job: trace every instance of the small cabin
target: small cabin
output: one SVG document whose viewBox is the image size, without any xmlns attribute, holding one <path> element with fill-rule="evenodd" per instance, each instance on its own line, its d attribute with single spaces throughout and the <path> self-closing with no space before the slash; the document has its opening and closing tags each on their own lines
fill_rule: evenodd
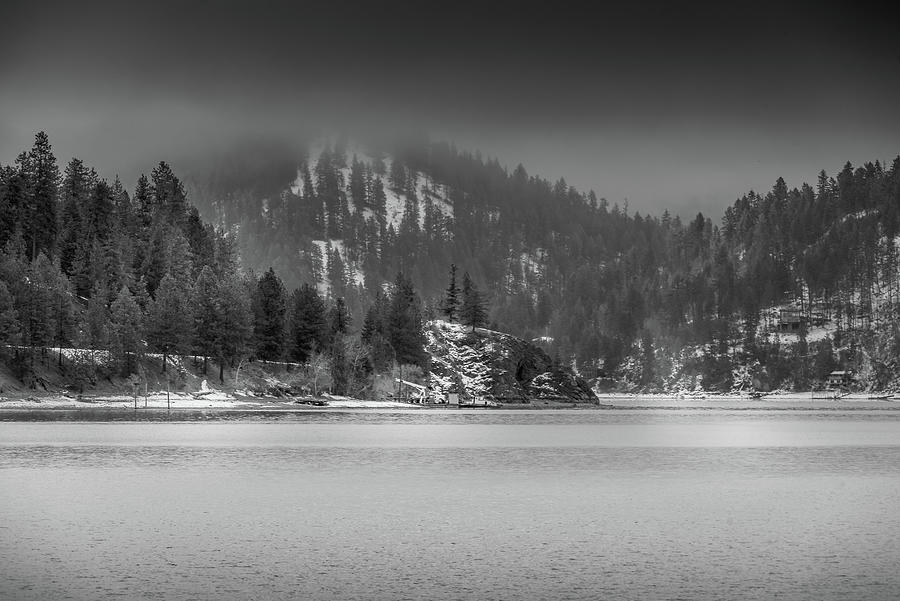
<svg viewBox="0 0 900 601">
<path fill-rule="evenodd" d="M 453 406 L 459 406 L 459 393 L 447 393 L 445 398 L 448 405 Z"/>
<path fill-rule="evenodd" d="M 777 327 L 779 331 L 795 332 L 800 330 L 804 318 L 800 309 L 783 309 L 779 311 Z"/>
<path fill-rule="evenodd" d="M 826 383 L 829 388 L 839 388 L 849 386 L 853 381 L 852 371 L 846 370 L 840 370 L 838 371 L 834 371 L 829 374 L 826 379 Z"/>
</svg>

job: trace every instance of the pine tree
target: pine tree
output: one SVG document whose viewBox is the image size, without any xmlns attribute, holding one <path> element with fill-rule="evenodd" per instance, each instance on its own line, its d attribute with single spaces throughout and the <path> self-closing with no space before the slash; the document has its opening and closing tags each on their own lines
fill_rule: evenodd
<svg viewBox="0 0 900 601">
<path fill-rule="evenodd" d="M 131 198 L 117 174 L 111 190 L 115 208 L 115 220 L 120 232 L 128 236 L 133 236 L 136 232 L 136 225 L 135 214 L 131 202 Z"/>
<path fill-rule="evenodd" d="M 316 196 L 320 202 L 324 203 L 326 223 L 326 235 L 331 238 L 340 238 L 343 231 L 343 219 L 346 208 L 343 198 L 339 176 L 339 172 L 335 168 L 331 153 L 326 150 L 322 152 L 315 166 L 316 181 Z"/>
<path fill-rule="evenodd" d="M 29 280 L 31 296 L 28 315 L 29 323 L 27 329 L 31 336 L 28 342 L 31 346 L 46 347 L 53 343 L 61 348 L 70 341 L 73 327 L 72 296 L 69 281 L 60 270 L 58 264 L 53 263 L 41 252 L 30 266 Z M 59 361 L 61 365 L 62 357 L 60 351 Z"/>
<path fill-rule="evenodd" d="M 391 188 L 398 193 L 403 192 L 407 189 L 407 173 L 401 161 L 395 158 L 391 162 L 389 178 L 389 184 Z"/>
<path fill-rule="evenodd" d="M 146 174 L 141 174 L 137 182 L 133 198 L 136 213 L 139 227 L 145 231 L 151 226 L 154 215 L 154 205 L 153 192 Z"/>
<path fill-rule="evenodd" d="M 185 223 L 184 233 L 194 261 L 194 269 L 197 274 L 205 266 L 214 266 L 216 250 L 215 239 L 215 233 L 211 225 L 204 224 L 196 207 L 189 207 Z"/>
<path fill-rule="evenodd" d="M 149 312 L 149 310 L 152 300 L 147 289 L 146 281 L 142 278 L 132 283 L 131 289 L 136 301 L 141 309 L 142 313 L 146 316 Z"/>
<path fill-rule="evenodd" d="M 344 262 L 337 247 L 334 247 L 328 254 L 328 258 L 327 269 L 329 282 L 331 286 L 331 293 L 332 297 L 340 297 L 345 295 L 347 286 L 347 280 Z"/>
<path fill-rule="evenodd" d="M 31 343 L 32 337 L 31 328 L 33 321 L 32 313 L 35 309 L 36 302 L 31 275 L 31 265 L 26 259 L 21 231 L 17 230 L 14 236 L 0 252 L 0 282 L 4 282 L 12 304 L 3 303 L 4 322 L 14 324 L 8 334 L 0 335 L 0 339 L 6 336 L 7 344 L 18 344 L 28 347 Z M 24 354 L 33 362 L 33 354 L 28 348 L 22 349 L 11 349 L 16 359 L 19 374 L 24 375 L 25 365 L 22 355 Z"/>
<path fill-rule="evenodd" d="M 328 318 L 330 332 L 332 339 L 347 333 L 350 327 L 351 322 L 351 318 L 345 302 L 343 298 L 339 296 L 329 311 Z"/>
<path fill-rule="evenodd" d="M 190 244 L 180 228 L 168 228 L 165 237 L 165 268 L 185 290 L 189 289 L 193 283 L 193 268 L 195 257 L 191 250 Z"/>
<path fill-rule="evenodd" d="M 214 270 L 218 278 L 226 278 L 232 276 L 238 272 L 239 263 L 235 246 L 236 242 L 233 236 L 226 234 L 215 237 L 214 266 Z"/>
<path fill-rule="evenodd" d="M 421 302 L 411 283 L 402 273 L 398 273 L 395 282 L 393 293 L 391 299 L 386 326 L 388 340 L 393 350 L 396 362 L 401 365 L 406 364 L 418 365 L 424 369 L 427 365 L 425 350 L 425 340 L 422 319 Z"/>
<path fill-rule="evenodd" d="M 379 371 L 387 369 L 394 357 L 392 348 L 388 340 L 387 325 L 390 310 L 389 301 L 379 290 L 372 305 L 368 309 L 362 325 L 360 336 L 362 343 L 368 346 L 372 366 Z"/>
<path fill-rule="evenodd" d="M 644 332 L 641 341 L 641 378 L 640 383 L 645 386 L 651 384 L 654 380 L 656 376 L 656 365 L 653 341 L 652 337 L 649 332 Z"/>
<path fill-rule="evenodd" d="M 71 276 L 75 273 L 74 265 L 80 249 L 86 244 L 83 220 L 90 201 L 92 191 L 96 183 L 96 174 L 85 166 L 81 160 L 73 158 L 66 167 L 61 190 L 62 194 L 61 225 L 58 245 L 61 267 L 66 274 Z"/>
<path fill-rule="evenodd" d="M 331 373 L 332 381 L 332 394 L 346 395 L 351 369 L 348 363 L 345 348 L 347 341 L 347 334 L 350 324 L 350 316 L 343 298 L 338 298 L 329 312 Z"/>
<path fill-rule="evenodd" d="M 224 360 L 229 361 L 233 367 L 235 361 L 240 360 L 251 352 L 250 343 L 253 332 L 254 317 L 251 302 L 251 284 L 236 273 L 231 273 L 222 280 L 220 285 L 223 333 L 220 348 L 223 359 L 220 363 L 219 377 L 220 382 L 224 382 Z"/>
<path fill-rule="evenodd" d="M 119 365 L 123 375 L 134 373 L 137 363 L 137 359 L 140 353 L 140 344 L 143 334 L 143 315 L 139 306 L 131 292 L 127 286 L 122 286 L 116 298 L 110 306 L 110 336 L 111 340 L 110 349 L 113 360 Z"/>
<path fill-rule="evenodd" d="M 19 321 L 18 313 L 15 307 L 13 298 L 9 291 L 5 282 L 0 279 L 0 345 L 10 345 L 12 346 L 20 344 L 21 325 Z"/>
<path fill-rule="evenodd" d="M 351 166 L 349 188 L 350 197 L 358 212 L 363 210 L 368 204 L 366 185 L 365 172 L 363 165 L 354 154 Z"/>
<path fill-rule="evenodd" d="M 284 285 L 280 279 L 271 267 L 258 281 L 254 302 L 255 323 L 254 332 L 256 343 L 256 352 L 259 359 L 270 361 L 278 361 L 283 357 L 284 345 L 286 304 Z"/>
<path fill-rule="evenodd" d="M 110 318 L 107 303 L 108 291 L 102 283 L 96 282 L 94 286 L 81 322 L 81 332 L 79 344 L 92 349 L 104 349 L 108 347 L 110 338 L 109 323 Z"/>
<path fill-rule="evenodd" d="M 22 164 L 28 187 L 28 193 L 22 218 L 23 231 L 30 256 L 34 257 L 40 252 L 44 252 L 50 256 L 54 255 L 57 232 L 57 202 L 59 177 L 59 170 L 46 133 L 42 131 L 36 135 L 34 145 Z"/>
<path fill-rule="evenodd" d="M 207 265 L 202 268 L 193 287 L 193 309 L 194 313 L 193 336 L 193 346 L 203 357 L 203 373 L 208 374 L 208 358 L 212 356 L 222 360 L 222 341 L 224 334 L 223 311 L 220 292 L 217 279 L 210 267 Z"/>
<path fill-rule="evenodd" d="M 329 330 L 325 304 L 313 286 L 305 283 L 291 295 L 291 305 L 289 351 L 292 359 L 300 363 L 307 363 L 313 354 L 322 352 L 327 345 Z"/>
<path fill-rule="evenodd" d="M 105 241 L 110 235 L 114 225 L 115 207 L 111 189 L 106 181 L 102 180 L 95 184 L 85 211 L 85 232 L 89 239 L 94 240 Z"/>
<path fill-rule="evenodd" d="M 373 209 L 379 217 L 380 220 L 383 224 L 386 214 L 386 203 L 387 201 L 383 183 L 381 178 L 374 178 L 372 189 L 371 204 Z"/>
<path fill-rule="evenodd" d="M 462 304 L 460 310 L 460 320 L 464 325 L 471 326 L 473 333 L 477 327 L 484 327 L 487 322 L 487 315 L 481 295 L 479 291 L 467 272 L 465 272 L 463 280 L 462 297 Z"/>
<path fill-rule="evenodd" d="M 187 203 L 183 185 L 166 162 L 161 161 L 151 174 L 150 192 L 154 204 L 164 217 L 168 223 L 180 226 L 183 225 L 186 215 Z"/>
<path fill-rule="evenodd" d="M 135 257 L 141 259 L 135 270 L 138 277 L 144 280 L 149 294 L 154 295 L 161 281 L 166 274 L 167 260 L 167 249 L 166 228 L 158 223 L 153 225 L 146 235 L 147 243 L 140 245 L 144 248 Z"/>
<path fill-rule="evenodd" d="M 26 193 L 26 183 L 19 171 L 11 167 L 0 167 L 0 248 L 6 245 L 20 226 L 20 216 Z"/>
<path fill-rule="evenodd" d="M 162 279 L 155 293 L 155 297 L 150 306 L 147 323 L 147 336 L 149 344 L 163 354 L 163 367 L 161 371 L 165 372 L 169 355 L 186 353 L 189 349 L 193 330 L 193 313 L 188 298 L 188 292 L 171 274 L 166 274 Z"/>
<path fill-rule="evenodd" d="M 450 278 L 448 287 L 445 292 L 441 307 L 441 309 L 448 321 L 453 322 L 457 316 L 459 305 L 459 292 L 456 281 L 457 268 L 455 264 L 451 264 L 450 269 Z"/>
<path fill-rule="evenodd" d="M 337 395 L 346 395 L 349 378 L 349 368 L 345 351 L 345 336 L 339 335 L 332 343 L 329 354 L 330 356 L 331 393 Z"/>
</svg>

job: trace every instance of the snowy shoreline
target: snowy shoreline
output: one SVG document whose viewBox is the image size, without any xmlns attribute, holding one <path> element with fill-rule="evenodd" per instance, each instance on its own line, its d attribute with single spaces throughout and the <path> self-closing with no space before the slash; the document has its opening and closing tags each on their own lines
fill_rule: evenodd
<svg viewBox="0 0 900 601">
<path fill-rule="evenodd" d="M 312 398 L 293 399 L 255 396 L 218 391 L 195 393 L 155 391 L 135 398 L 128 395 L 103 394 L 76 396 L 54 393 L 7 395 L 0 396 L 0 412 L 60 410 L 76 411 L 109 410 L 127 411 L 142 410 L 192 410 L 208 412 L 296 412 L 341 409 L 385 409 L 393 411 L 421 411 L 427 409 L 458 409 L 449 407 L 420 405 L 391 401 L 375 401 L 328 395 Z M 880 396 L 876 398 L 866 393 L 857 393 L 838 398 L 813 397 L 811 392 L 799 393 L 780 392 L 758 397 L 730 394 L 633 394 L 611 393 L 597 394 L 599 404 L 574 403 L 538 400 L 531 403 L 507 404 L 499 408 L 509 410 L 573 410 L 670 409 L 676 410 L 705 409 L 799 409 L 875 409 L 900 410 L 900 398 Z"/>
<path fill-rule="evenodd" d="M 208 394 L 168 393 L 161 391 L 138 396 L 118 395 L 94 395 L 78 397 L 58 394 L 26 395 L 13 398 L 0 396 L 0 411 L 7 409 L 13 410 L 32 409 L 40 410 L 57 409 L 75 410 L 110 409 L 131 410 L 135 409 L 210 410 L 259 410 L 263 411 L 284 410 L 304 410 L 328 408 L 416 408 L 416 406 L 397 402 L 364 400 L 326 395 L 320 398 L 292 400 L 272 397 L 253 397 L 220 392 L 212 392 Z"/>
</svg>

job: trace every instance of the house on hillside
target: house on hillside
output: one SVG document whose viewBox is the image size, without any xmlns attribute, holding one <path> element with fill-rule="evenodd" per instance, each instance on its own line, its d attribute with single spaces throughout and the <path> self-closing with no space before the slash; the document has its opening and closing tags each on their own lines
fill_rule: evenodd
<svg viewBox="0 0 900 601">
<path fill-rule="evenodd" d="M 780 310 L 777 325 L 777 330 L 784 332 L 799 332 L 805 319 L 800 309 L 792 308 Z"/>
<path fill-rule="evenodd" d="M 827 377 L 826 380 L 827 387 L 832 389 L 847 388 L 853 381 L 853 373 L 849 370 L 839 370 L 831 372 Z"/>
<path fill-rule="evenodd" d="M 829 310 L 827 305 L 822 302 L 811 303 L 809 315 L 811 325 L 815 327 L 821 326 L 829 321 Z"/>
</svg>

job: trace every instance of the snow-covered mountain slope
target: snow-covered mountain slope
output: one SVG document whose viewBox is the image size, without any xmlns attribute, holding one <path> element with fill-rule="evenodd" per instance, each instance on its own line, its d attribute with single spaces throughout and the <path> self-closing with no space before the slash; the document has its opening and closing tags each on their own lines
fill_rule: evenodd
<svg viewBox="0 0 900 601">
<path fill-rule="evenodd" d="M 387 155 L 382 159 L 383 169 L 376 169 L 377 159 L 360 144 L 351 142 L 347 144 L 344 153 L 343 167 L 339 167 L 339 180 L 345 184 L 350 181 L 351 165 L 354 159 L 376 172 L 376 176 L 383 180 L 386 199 L 385 216 L 387 225 L 392 226 L 397 230 L 402 220 L 407 202 L 407 195 L 391 188 L 387 183 L 387 175 L 391 170 L 393 158 Z M 437 184 L 424 174 L 412 173 L 415 180 L 413 186 L 420 205 L 430 201 L 445 218 L 453 219 L 454 212 L 449 189 L 446 185 Z M 335 152 L 331 142 L 320 140 L 310 147 L 305 165 L 312 171 L 323 152 Z M 303 170 L 301 165 L 297 172 L 296 180 L 291 184 L 290 189 L 293 194 L 299 196 L 303 188 Z M 364 209 L 364 217 L 368 219 L 377 217 L 370 209 Z M 423 227 L 425 218 L 424 211 L 419 210 L 419 226 Z M 348 211 L 352 214 L 356 212 L 356 208 L 348 197 Z"/>
</svg>

